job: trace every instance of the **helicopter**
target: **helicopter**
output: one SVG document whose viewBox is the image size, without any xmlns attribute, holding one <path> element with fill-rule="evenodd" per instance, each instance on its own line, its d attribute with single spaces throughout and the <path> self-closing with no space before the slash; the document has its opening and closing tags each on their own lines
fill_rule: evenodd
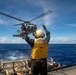
<svg viewBox="0 0 76 75">
<path fill-rule="evenodd" d="M 18 24 L 14 25 L 17 26 L 21 25 L 21 26 L 20 30 L 17 30 L 18 34 L 15 34 L 12 36 L 17 37 L 22 37 L 24 33 L 25 34 L 29 34 L 34 33 L 37 29 L 37 28 L 36 24 L 31 23 L 31 21 L 33 21 L 39 18 L 47 15 L 53 12 L 51 10 L 47 10 L 47 11 L 38 16 L 34 18 L 29 21 L 25 21 L 10 15 L 2 12 L 0 12 L 0 14 L 8 17 L 14 19 L 18 21 L 23 22 L 23 23 Z M 46 29 L 44 25 L 43 27 Z"/>
</svg>

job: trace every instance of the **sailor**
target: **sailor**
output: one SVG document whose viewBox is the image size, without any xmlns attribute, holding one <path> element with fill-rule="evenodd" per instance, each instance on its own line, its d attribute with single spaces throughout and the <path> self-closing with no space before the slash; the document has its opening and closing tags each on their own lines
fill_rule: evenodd
<svg viewBox="0 0 76 75">
<path fill-rule="evenodd" d="M 31 72 L 32 74 L 30 75 L 39 75 L 39 74 L 43 75 L 47 75 L 47 64 L 48 50 L 48 44 L 50 40 L 50 33 L 46 28 L 44 25 L 42 25 L 46 33 L 46 38 L 44 33 L 43 30 L 39 29 L 40 30 L 36 30 L 35 34 L 34 32 L 35 39 L 32 39 L 26 34 L 25 33 L 23 37 L 31 47 L 32 48 L 31 55 Z M 44 39 L 44 37 L 45 37 L 45 38 Z"/>
</svg>

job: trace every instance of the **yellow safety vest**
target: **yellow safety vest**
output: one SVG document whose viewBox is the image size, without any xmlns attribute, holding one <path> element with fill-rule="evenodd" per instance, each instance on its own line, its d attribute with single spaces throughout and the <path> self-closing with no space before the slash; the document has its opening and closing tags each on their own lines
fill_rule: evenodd
<svg viewBox="0 0 76 75">
<path fill-rule="evenodd" d="M 37 38 L 39 39 L 35 39 L 34 42 L 34 48 L 33 46 L 31 55 L 32 59 L 38 59 L 47 58 L 48 50 L 48 45 L 47 41 L 43 38 Z"/>
</svg>

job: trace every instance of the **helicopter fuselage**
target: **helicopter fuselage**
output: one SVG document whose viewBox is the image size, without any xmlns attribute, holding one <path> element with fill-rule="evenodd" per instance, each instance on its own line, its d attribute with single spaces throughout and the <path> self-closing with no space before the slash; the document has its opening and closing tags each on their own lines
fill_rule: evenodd
<svg viewBox="0 0 76 75">
<path fill-rule="evenodd" d="M 29 34 L 34 33 L 37 29 L 36 25 L 34 24 L 28 23 L 24 23 L 26 24 L 23 24 L 20 30 L 17 30 L 18 34 L 19 35 L 12 35 L 16 37 L 21 37 L 25 34 Z"/>
</svg>

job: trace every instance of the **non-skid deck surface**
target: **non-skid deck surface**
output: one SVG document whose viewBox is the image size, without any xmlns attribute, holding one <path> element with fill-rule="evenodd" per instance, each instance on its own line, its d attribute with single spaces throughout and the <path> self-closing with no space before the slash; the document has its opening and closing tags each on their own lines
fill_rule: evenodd
<svg viewBox="0 0 76 75">
<path fill-rule="evenodd" d="M 59 70 L 50 72 L 47 74 L 52 75 L 76 75 L 76 65 L 74 65 L 72 66 L 63 68 Z"/>
</svg>

